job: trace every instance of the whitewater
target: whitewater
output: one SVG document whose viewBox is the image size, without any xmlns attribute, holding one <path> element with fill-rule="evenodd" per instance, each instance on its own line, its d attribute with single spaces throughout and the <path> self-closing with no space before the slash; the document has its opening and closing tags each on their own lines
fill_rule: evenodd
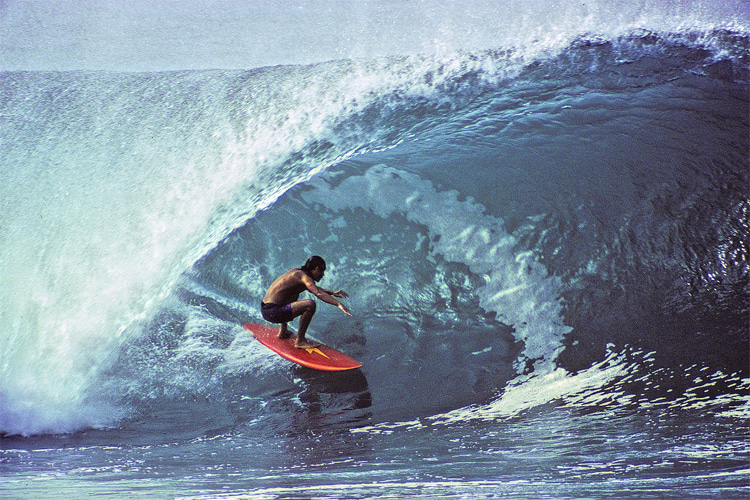
<svg viewBox="0 0 750 500">
<path fill-rule="evenodd" d="M 746 498 L 750 491 L 749 453 L 750 138 L 750 14 L 744 2 L 643 2 L 613 8 L 601 1 L 562 7 L 553 2 L 477 3 L 472 10 L 438 2 L 381 2 L 339 11 L 326 2 L 306 2 L 297 10 L 266 1 L 246 29 L 273 42 L 265 51 L 243 41 L 213 60 L 173 45 L 153 45 L 141 59 L 126 59 L 123 44 L 110 44 L 125 66 L 114 67 L 91 51 L 83 65 L 28 51 L 50 34 L 24 25 L 24 34 L 11 43 L 7 26 L 27 17 L 3 5 L 0 86 L 0 493 L 10 498 L 99 495 L 168 498 L 611 498 Z M 285 362 L 252 339 L 241 324 L 262 321 L 258 304 L 273 278 L 317 253 L 328 261 L 322 286 L 345 289 L 352 319 L 321 303 L 308 334 L 359 360 L 364 367 L 348 373 L 320 373 Z M 211 28 L 239 29 L 240 4 L 208 2 L 193 13 Z M 135 3 L 139 26 L 174 25 Z M 319 43 L 282 43 L 290 25 L 316 25 L 296 38 Z M 55 19 L 62 27 L 79 18 L 64 8 Z M 96 23 L 90 13 L 74 23 Z"/>
</svg>

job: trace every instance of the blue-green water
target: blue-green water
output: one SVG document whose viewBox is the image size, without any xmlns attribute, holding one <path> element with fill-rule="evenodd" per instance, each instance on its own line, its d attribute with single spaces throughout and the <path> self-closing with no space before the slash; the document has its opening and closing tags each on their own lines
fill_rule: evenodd
<svg viewBox="0 0 750 500">
<path fill-rule="evenodd" d="M 585 35 L 531 58 L 510 47 L 453 54 L 351 60 L 247 70 L 150 73 L 2 72 L 1 352 L 0 491 L 11 499 L 93 495 L 206 498 L 534 497 L 539 498 L 745 498 L 748 493 L 748 37 L 741 28 L 649 32 L 634 30 L 616 37 Z M 257 305 L 274 277 L 315 253 L 329 261 L 323 285 L 347 290 L 352 319 L 321 303 L 309 333 L 363 362 L 361 370 L 336 374 L 315 372 L 289 364 L 255 342 L 240 325 L 261 320 Z"/>
</svg>

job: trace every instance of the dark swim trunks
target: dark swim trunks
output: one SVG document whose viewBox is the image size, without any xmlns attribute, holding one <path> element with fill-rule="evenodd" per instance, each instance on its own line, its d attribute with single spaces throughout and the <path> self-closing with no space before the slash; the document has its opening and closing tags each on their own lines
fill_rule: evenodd
<svg viewBox="0 0 750 500">
<path fill-rule="evenodd" d="M 261 312 L 264 319 L 273 323 L 286 323 L 292 321 L 294 317 L 291 304 L 288 304 L 281 306 L 271 303 L 265 303 L 261 302 Z"/>
</svg>

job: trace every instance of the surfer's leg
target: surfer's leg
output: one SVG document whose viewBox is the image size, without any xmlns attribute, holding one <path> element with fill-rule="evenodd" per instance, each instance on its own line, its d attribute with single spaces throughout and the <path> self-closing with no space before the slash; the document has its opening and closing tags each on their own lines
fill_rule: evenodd
<svg viewBox="0 0 750 500">
<path fill-rule="evenodd" d="M 261 310 L 263 318 L 272 323 L 280 323 L 281 325 L 277 336 L 281 339 L 289 338 L 291 335 L 287 327 L 288 322 L 293 320 L 296 316 L 294 313 L 291 303 L 281 306 L 274 304 L 261 303 Z"/>
<path fill-rule="evenodd" d="M 316 310 L 316 304 L 314 300 L 304 300 L 292 304 L 292 308 L 295 313 L 295 317 L 299 312 L 300 318 L 300 322 L 298 331 L 298 335 L 295 346 L 299 348 L 310 348 L 319 346 L 319 344 L 307 341 L 305 337 L 306 332 L 312 318 Z"/>
</svg>

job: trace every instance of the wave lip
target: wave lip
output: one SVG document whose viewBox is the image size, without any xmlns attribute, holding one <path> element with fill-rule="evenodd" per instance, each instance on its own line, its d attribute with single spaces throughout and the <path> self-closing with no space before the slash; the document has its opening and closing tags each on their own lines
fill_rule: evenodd
<svg viewBox="0 0 750 500">
<path fill-rule="evenodd" d="M 3 70 L 81 70 L 160 71 L 195 69 L 248 69 L 286 64 L 309 64 L 346 59 L 366 59 L 410 55 L 442 56 L 462 51 L 533 47 L 554 51 L 582 35 L 595 34 L 610 39 L 639 28 L 657 32 L 722 29 L 745 30 L 750 23 L 747 2 L 740 0 L 708 1 L 670 0 L 645 0 L 613 3 L 607 0 L 572 2 L 509 0 L 498 2 L 493 0 L 475 1 L 470 10 L 460 1 L 432 0 L 401 2 L 352 3 L 344 8 L 321 8 L 320 1 L 296 5 L 278 0 L 254 3 L 222 2 L 207 13 L 203 4 L 153 6 L 146 2 L 135 2 L 124 10 L 113 4 L 100 5 L 91 12 L 59 5 L 53 12 L 36 4 L 15 2 L 3 6 Z M 112 19 L 118 19 L 118 30 L 110 30 Z"/>
</svg>

